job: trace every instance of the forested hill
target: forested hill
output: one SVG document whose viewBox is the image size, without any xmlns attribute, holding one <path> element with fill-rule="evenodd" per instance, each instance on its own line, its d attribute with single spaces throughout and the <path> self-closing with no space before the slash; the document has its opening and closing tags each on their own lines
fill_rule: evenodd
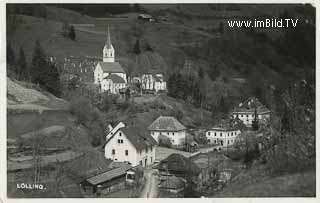
<svg viewBox="0 0 320 203">
<path fill-rule="evenodd" d="M 116 51 L 116 60 L 120 62 L 128 72 L 156 70 L 164 72 L 168 80 L 174 75 L 181 74 L 181 81 L 174 80 L 173 86 L 177 87 L 170 95 L 189 101 L 194 104 L 199 105 L 205 101 L 203 105 L 209 109 L 214 109 L 227 101 L 226 109 L 230 108 L 247 97 L 253 95 L 257 96 L 265 105 L 270 106 L 270 89 L 286 89 L 288 85 L 300 80 L 306 80 L 310 84 L 314 84 L 315 72 L 315 8 L 306 4 L 297 5 L 293 4 L 289 5 L 209 5 L 198 4 L 192 5 L 187 4 L 181 5 L 117 5 L 92 5 L 88 6 L 80 5 L 45 5 L 15 9 L 7 12 L 8 18 L 7 28 L 8 34 L 8 41 L 16 55 L 22 46 L 27 59 L 30 63 L 36 39 L 39 40 L 46 54 L 50 56 L 96 56 L 100 57 L 105 40 L 106 25 L 111 26 L 112 42 Z M 298 27 L 290 29 L 229 29 L 226 20 L 247 18 L 251 16 L 294 18 L 299 18 Z M 71 40 L 61 35 L 65 19 L 69 19 L 68 23 L 73 24 L 86 23 L 94 25 L 91 27 L 75 26 L 75 40 Z M 186 60 L 192 61 L 191 69 L 194 85 L 183 89 L 185 82 L 190 80 L 184 76 L 188 71 L 183 67 Z M 137 15 L 143 11 L 151 14 L 159 21 L 152 23 L 137 21 Z M 102 19 L 96 19 L 88 16 L 98 8 L 105 14 L 97 17 L 110 17 Z M 59 9 L 59 18 L 50 16 L 50 14 Z M 196 95 L 190 92 L 199 92 L 201 88 L 202 95 Z M 75 17 L 68 18 L 69 14 Z M 161 21 L 164 16 L 167 20 Z M 47 29 L 38 29 L 43 26 Z M 189 91 L 191 87 L 194 91 Z"/>
</svg>

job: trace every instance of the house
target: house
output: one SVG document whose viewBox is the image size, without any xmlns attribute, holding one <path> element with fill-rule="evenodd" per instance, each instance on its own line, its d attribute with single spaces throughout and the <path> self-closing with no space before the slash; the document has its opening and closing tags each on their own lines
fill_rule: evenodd
<svg viewBox="0 0 320 203">
<path fill-rule="evenodd" d="M 269 120 L 270 119 L 271 111 L 262 104 L 258 99 L 254 97 L 250 97 L 244 102 L 239 104 L 239 106 L 235 108 L 234 109 L 232 113 L 233 118 L 239 118 L 247 127 L 251 127 L 252 126 L 252 122 L 255 118 L 255 113 L 256 111 L 256 115 L 259 122 L 265 122 Z"/>
<path fill-rule="evenodd" d="M 109 29 L 108 27 L 107 37 L 107 41 L 103 49 L 103 61 L 99 61 L 96 65 L 94 72 L 94 84 L 98 85 L 101 89 L 101 92 L 104 92 L 109 91 L 109 92 L 114 94 L 119 93 L 119 90 L 125 88 L 127 83 L 127 77 L 125 72 L 120 63 L 116 62 L 115 61 L 115 51 L 112 44 L 111 43 L 111 39 Z"/>
<path fill-rule="evenodd" d="M 215 126 L 206 130 L 205 134 L 207 139 L 208 139 L 209 144 L 217 144 L 223 147 L 227 147 L 233 145 L 237 136 L 242 132 L 238 129 L 234 127 L 227 124 L 221 124 L 216 126 Z"/>
<path fill-rule="evenodd" d="M 156 142 L 145 130 L 134 127 L 125 126 L 120 128 L 118 123 L 117 130 L 112 131 L 112 133 L 106 141 L 104 146 L 105 152 L 105 158 L 110 159 L 117 162 L 128 162 L 130 165 L 135 166 L 140 165 L 144 167 L 148 166 L 153 164 L 155 159 L 155 152 Z"/>
<path fill-rule="evenodd" d="M 159 136 L 162 135 L 168 137 L 173 145 L 180 145 L 184 143 L 186 138 L 186 132 L 187 128 L 179 122 L 176 118 L 169 116 L 159 116 L 148 128 L 152 137 L 158 142 L 159 142 Z"/>
<path fill-rule="evenodd" d="M 143 73 L 140 80 L 142 89 L 146 91 L 153 91 L 157 92 L 162 91 L 166 91 L 166 82 L 162 73 L 158 73 L 154 74 L 150 73 Z"/>
<path fill-rule="evenodd" d="M 128 164 L 124 164 L 123 166 L 115 168 L 110 168 L 104 172 L 98 174 L 90 177 L 81 182 L 80 186 L 83 190 L 85 194 L 96 193 L 109 193 L 113 191 L 118 190 L 124 189 L 126 181 L 127 173 L 131 168 L 132 171 L 132 166 Z"/>
</svg>

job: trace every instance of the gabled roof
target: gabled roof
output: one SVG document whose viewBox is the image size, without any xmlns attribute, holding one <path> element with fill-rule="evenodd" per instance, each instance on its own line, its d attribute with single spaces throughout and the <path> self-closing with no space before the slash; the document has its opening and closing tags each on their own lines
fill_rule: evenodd
<svg viewBox="0 0 320 203">
<path fill-rule="evenodd" d="M 125 73 L 125 72 L 121 65 L 117 62 L 100 62 L 102 61 L 98 62 L 98 66 L 99 64 L 103 71 L 103 72 L 112 73 Z"/>
<path fill-rule="evenodd" d="M 111 74 L 104 78 L 105 79 L 109 79 L 114 83 L 125 83 L 125 80 L 121 77 L 115 74 Z"/>
<path fill-rule="evenodd" d="M 254 113 L 255 109 L 256 109 L 258 114 L 266 113 L 270 113 L 270 110 L 263 105 L 257 98 L 253 97 L 249 97 L 245 102 L 239 104 L 239 106 L 234 108 L 233 112 L 253 113 Z"/>
<path fill-rule="evenodd" d="M 120 131 L 124 133 L 124 134 L 127 138 L 133 145 L 137 150 L 141 150 L 156 145 L 157 143 L 149 134 L 146 130 L 135 127 L 127 127 L 129 126 L 121 128 L 117 131 L 117 133 L 120 129 Z M 116 133 L 116 132 L 105 142 L 104 146 L 113 138 Z"/>
<path fill-rule="evenodd" d="M 200 168 L 193 162 L 188 158 L 184 157 L 183 155 L 177 154 L 172 154 L 158 164 L 156 168 L 162 170 L 167 170 L 173 172 L 184 173 L 190 175 L 196 175 L 200 173 Z"/>
<path fill-rule="evenodd" d="M 121 167 L 113 169 L 112 169 L 98 175 L 88 178 L 86 181 L 93 185 L 97 185 L 97 184 L 105 182 L 114 179 L 112 178 L 116 178 L 125 174 L 127 170 L 128 170 L 133 167 L 130 165 L 126 165 Z"/>
<path fill-rule="evenodd" d="M 120 130 L 126 135 L 126 136 L 129 140 L 135 147 L 137 149 L 143 149 L 156 145 L 157 143 L 149 134 L 146 130 L 141 129 L 134 127 L 125 127 Z"/>
<path fill-rule="evenodd" d="M 169 116 L 159 116 L 148 128 L 149 130 L 166 131 L 179 131 L 184 130 L 187 128 L 181 124 L 176 118 Z"/>
</svg>

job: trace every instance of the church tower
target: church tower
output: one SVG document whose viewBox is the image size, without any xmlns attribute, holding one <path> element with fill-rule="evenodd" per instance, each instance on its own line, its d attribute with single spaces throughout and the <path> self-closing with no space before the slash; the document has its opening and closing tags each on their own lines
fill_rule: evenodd
<svg viewBox="0 0 320 203">
<path fill-rule="evenodd" d="M 105 45 L 103 49 L 103 62 L 115 62 L 114 55 L 114 49 L 111 43 L 111 39 L 109 29 L 109 25 L 108 27 L 107 36 L 107 40 Z"/>
</svg>

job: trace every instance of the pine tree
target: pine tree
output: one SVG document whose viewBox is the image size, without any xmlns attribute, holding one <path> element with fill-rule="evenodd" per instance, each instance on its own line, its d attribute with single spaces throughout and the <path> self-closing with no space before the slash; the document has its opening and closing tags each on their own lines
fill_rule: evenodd
<svg viewBox="0 0 320 203">
<path fill-rule="evenodd" d="M 254 120 L 252 122 L 252 129 L 253 131 L 257 131 L 259 129 L 258 118 L 257 111 L 255 107 L 254 118 Z"/>
<path fill-rule="evenodd" d="M 76 37 L 75 29 L 74 26 L 70 26 L 69 34 L 68 34 L 70 39 L 74 41 L 75 41 Z"/>
<path fill-rule="evenodd" d="M 15 55 L 13 50 L 10 44 L 8 44 L 7 47 L 7 55 L 6 60 L 7 58 L 7 64 L 14 65 L 15 63 Z"/>
<path fill-rule="evenodd" d="M 44 86 L 45 89 L 57 96 L 60 96 L 61 92 L 60 85 L 60 76 L 57 68 L 55 64 L 53 63 L 49 63 L 48 66 L 49 67 L 47 71 L 48 71 L 47 74 L 43 75 L 44 79 L 45 77 L 45 82 L 46 82 Z"/>
<path fill-rule="evenodd" d="M 42 48 L 38 39 L 35 43 L 35 46 L 32 58 L 31 68 L 30 71 L 31 81 L 36 84 L 43 85 L 45 85 L 46 81 L 44 76 L 46 75 L 48 67 L 48 64 L 46 60 L 46 57 Z"/>
<path fill-rule="evenodd" d="M 137 39 L 135 45 L 134 44 L 134 49 L 133 50 L 134 54 L 139 55 L 141 52 L 140 48 L 140 44 L 139 39 Z"/>
<path fill-rule="evenodd" d="M 26 59 L 24 51 L 22 47 L 20 47 L 19 58 L 17 64 L 18 62 L 17 67 L 17 76 L 19 80 L 25 80 L 29 79 L 29 75 Z"/>
</svg>

